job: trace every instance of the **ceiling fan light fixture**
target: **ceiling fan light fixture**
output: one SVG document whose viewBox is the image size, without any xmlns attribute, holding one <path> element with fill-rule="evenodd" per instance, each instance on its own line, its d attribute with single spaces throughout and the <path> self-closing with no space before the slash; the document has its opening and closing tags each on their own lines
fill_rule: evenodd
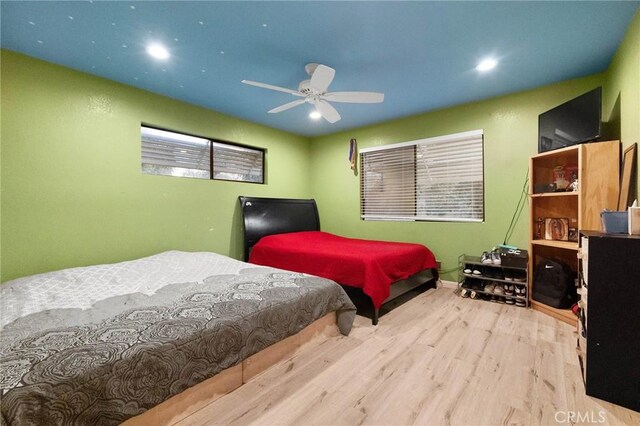
<svg viewBox="0 0 640 426">
<path fill-rule="evenodd" d="M 384 94 L 376 92 L 363 92 L 359 91 L 347 92 L 328 92 L 328 88 L 332 81 L 335 75 L 335 70 L 327 66 L 320 64 L 312 63 L 306 65 L 305 69 L 310 76 L 310 78 L 301 82 L 296 90 L 250 80 L 242 80 L 242 83 L 254 86 L 286 93 L 298 97 L 299 99 L 281 105 L 268 111 L 268 113 L 279 113 L 300 105 L 305 103 L 309 103 L 315 106 L 315 110 L 310 113 L 309 117 L 315 120 L 322 118 L 333 124 L 341 119 L 340 115 L 330 102 L 354 103 L 381 103 L 384 99 Z"/>
</svg>

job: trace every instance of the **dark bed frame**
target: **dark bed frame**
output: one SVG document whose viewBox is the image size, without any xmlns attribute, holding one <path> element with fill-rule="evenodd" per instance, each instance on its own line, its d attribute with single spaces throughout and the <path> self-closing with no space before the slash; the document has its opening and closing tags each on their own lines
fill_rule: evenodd
<svg viewBox="0 0 640 426">
<path fill-rule="evenodd" d="M 289 199 L 249 197 L 239 196 L 244 226 L 244 260 L 248 261 L 250 253 L 253 247 L 262 237 L 275 234 L 306 231 L 320 231 L 320 222 L 315 199 Z M 400 297 L 424 284 L 426 288 L 435 287 L 438 279 L 437 269 L 428 269 L 419 272 L 405 279 L 392 283 L 389 297 L 385 299 L 384 304 Z M 376 326 L 380 314 L 379 309 L 373 308 L 372 321 Z M 354 288 L 342 284 L 345 287 Z M 348 292 L 352 295 L 353 291 Z"/>
</svg>

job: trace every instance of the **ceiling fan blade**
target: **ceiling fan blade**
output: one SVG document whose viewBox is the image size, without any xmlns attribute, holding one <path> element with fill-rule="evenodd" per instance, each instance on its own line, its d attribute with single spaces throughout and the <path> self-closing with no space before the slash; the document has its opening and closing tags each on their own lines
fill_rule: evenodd
<svg viewBox="0 0 640 426">
<path fill-rule="evenodd" d="M 284 111 L 302 104 L 306 102 L 306 100 L 304 99 L 298 99 L 300 100 L 295 100 L 291 102 L 282 105 L 278 107 L 272 109 L 267 112 L 269 113 L 278 113 Z"/>
<path fill-rule="evenodd" d="M 356 103 L 379 103 L 383 102 L 384 98 L 384 94 L 376 92 L 333 92 L 324 94 L 322 97 L 327 100 L 333 102 Z"/>
<path fill-rule="evenodd" d="M 314 89 L 319 93 L 324 93 L 332 81 L 335 75 L 335 70 L 327 66 L 321 64 L 316 67 L 310 79 L 309 86 Z"/>
<path fill-rule="evenodd" d="M 249 80 L 241 80 L 242 83 L 254 86 L 263 88 L 282 92 L 290 94 L 296 96 L 303 97 L 306 96 L 299 91 L 281 87 L 263 83 L 253 81 Z"/>
<path fill-rule="evenodd" d="M 340 120 L 341 118 L 339 114 L 335 108 L 330 104 L 326 101 L 321 99 L 314 102 L 316 108 L 320 113 L 323 117 L 325 119 L 330 123 L 334 123 Z"/>
</svg>

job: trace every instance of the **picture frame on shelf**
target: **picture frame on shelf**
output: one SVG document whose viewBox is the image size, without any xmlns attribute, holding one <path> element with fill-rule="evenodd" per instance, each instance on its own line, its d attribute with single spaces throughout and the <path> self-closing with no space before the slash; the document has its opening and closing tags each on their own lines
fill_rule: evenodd
<svg viewBox="0 0 640 426">
<path fill-rule="evenodd" d="M 579 233 L 577 228 L 568 228 L 568 241 L 574 242 L 578 242 L 579 240 Z"/>
<path fill-rule="evenodd" d="M 568 218 L 551 218 L 547 217 L 545 220 L 545 239 L 548 240 L 565 241 L 569 241 L 569 228 L 568 226 L 569 222 Z"/>
</svg>

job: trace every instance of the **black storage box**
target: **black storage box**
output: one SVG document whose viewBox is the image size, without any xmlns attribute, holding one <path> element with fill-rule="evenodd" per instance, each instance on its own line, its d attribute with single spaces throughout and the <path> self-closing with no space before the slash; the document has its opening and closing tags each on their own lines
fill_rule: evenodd
<svg viewBox="0 0 640 426">
<path fill-rule="evenodd" d="M 527 250 L 519 249 L 515 250 L 511 250 L 502 248 L 500 251 L 501 263 L 502 266 L 521 268 L 527 268 L 528 264 L 528 254 Z"/>
</svg>

